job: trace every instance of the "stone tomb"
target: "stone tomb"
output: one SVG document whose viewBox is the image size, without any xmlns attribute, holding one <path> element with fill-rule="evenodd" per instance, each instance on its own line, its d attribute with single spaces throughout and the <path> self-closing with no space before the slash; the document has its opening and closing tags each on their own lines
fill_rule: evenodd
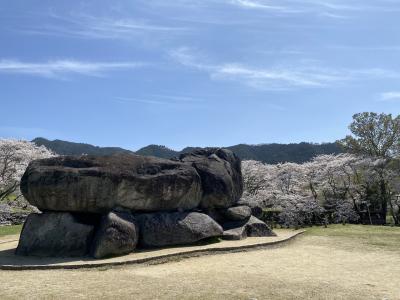
<svg viewBox="0 0 400 300">
<path fill-rule="evenodd" d="M 63 257 L 83 256 L 90 255 L 96 258 L 101 258 L 128 254 L 138 247 L 148 248 L 190 244 L 206 239 L 217 238 L 236 240 L 257 236 L 271 236 L 275 235 L 266 224 L 254 216 L 254 209 L 240 203 L 243 190 L 241 163 L 237 156 L 229 150 L 217 148 L 208 148 L 181 155 L 179 158 L 169 160 L 152 157 L 124 154 L 108 156 L 65 156 L 33 161 L 28 167 L 21 181 L 21 191 L 29 203 L 39 208 L 43 213 L 29 215 L 23 228 L 16 254 L 23 255 Z"/>
</svg>

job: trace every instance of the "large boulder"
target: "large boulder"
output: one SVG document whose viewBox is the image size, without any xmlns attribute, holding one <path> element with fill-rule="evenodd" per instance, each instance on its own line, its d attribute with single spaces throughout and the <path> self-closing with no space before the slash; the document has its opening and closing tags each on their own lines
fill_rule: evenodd
<svg viewBox="0 0 400 300">
<path fill-rule="evenodd" d="M 192 166 L 197 170 L 201 178 L 203 193 L 202 199 L 200 205 L 203 208 L 214 208 L 212 207 L 226 208 L 234 205 L 240 198 L 243 192 L 243 182 L 241 170 L 241 161 L 232 151 L 225 149 L 213 148 L 196 150 L 190 153 L 182 154 L 179 159 L 183 162 Z"/>
<path fill-rule="evenodd" d="M 150 212 L 154 211 L 179 209 L 186 210 L 192 209 L 198 206 L 201 200 L 201 180 L 195 169 L 184 163 L 159 158 L 125 154 L 98 157 L 92 156 L 69 157 L 65 156 L 33 161 L 28 167 L 21 181 L 21 190 L 25 198 L 33 205 L 44 211 L 60 211 L 101 213 L 108 212 L 117 207 L 138 211 Z"/>
<path fill-rule="evenodd" d="M 134 218 L 129 212 L 110 212 L 102 217 L 100 224 L 97 230 L 92 244 L 91 255 L 96 259 L 113 256 L 124 255 L 134 251 L 138 242 L 139 230 Z"/>
<path fill-rule="evenodd" d="M 139 244 L 144 247 L 160 247 L 174 245 L 195 243 L 200 240 L 212 237 L 217 237 L 222 235 L 223 231 L 222 227 L 207 215 L 202 213 L 194 212 L 185 212 L 181 213 L 178 212 L 174 213 L 165 213 L 143 214 L 137 216 L 140 228 L 140 237 Z"/>
<path fill-rule="evenodd" d="M 253 216 L 251 216 L 247 221 L 233 222 L 227 223 L 223 225 L 224 231 L 222 238 L 226 240 L 239 240 L 244 239 L 248 237 L 263 237 L 276 236 L 276 234 L 271 230 L 267 224 Z"/>
<path fill-rule="evenodd" d="M 59 257 L 67 257 L 84 256 L 88 254 L 93 236 L 95 224 L 99 221 L 95 216 L 78 215 L 74 215 L 70 213 L 46 213 L 40 214 L 34 213 L 29 215 L 24 225 L 16 252 L 17 255 L 23 255 Z"/>
</svg>

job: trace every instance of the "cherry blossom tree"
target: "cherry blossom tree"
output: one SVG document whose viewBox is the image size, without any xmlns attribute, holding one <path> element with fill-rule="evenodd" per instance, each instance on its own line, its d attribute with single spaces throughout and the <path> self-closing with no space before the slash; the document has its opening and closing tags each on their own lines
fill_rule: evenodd
<svg viewBox="0 0 400 300">
<path fill-rule="evenodd" d="M 280 220 L 283 225 L 296 227 L 318 223 L 325 223 L 327 218 L 336 223 L 346 223 L 358 220 L 361 209 L 372 207 L 372 199 L 371 192 L 377 180 L 377 167 L 380 163 L 378 159 L 367 158 L 350 154 L 340 154 L 338 155 L 323 155 L 315 157 L 312 161 L 303 164 L 287 163 L 275 165 L 269 165 L 253 161 L 243 161 L 243 168 L 245 191 L 244 196 L 257 202 L 263 206 L 272 207 L 281 211 Z"/>
<path fill-rule="evenodd" d="M 6 139 L 0 139 L 0 201 L 4 200 L 12 194 L 18 194 L 17 197 L 19 196 L 19 182 L 28 165 L 32 160 L 51 157 L 55 155 L 53 153 L 43 146 L 39 147 L 31 142 L 22 140 Z"/>
<path fill-rule="evenodd" d="M 306 170 L 305 165 L 290 163 L 285 163 L 274 165 L 270 165 L 252 161 L 244 161 L 243 164 L 244 183 L 245 187 L 244 197 L 249 198 L 263 206 L 272 207 L 276 210 L 281 211 L 279 217 L 283 226 L 294 227 L 299 227 L 308 224 L 312 224 L 316 214 L 320 214 L 323 210 L 315 198 L 311 195 L 306 183 Z"/>
<path fill-rule="evenodd" d="M 387 175 L 390 170 L 389 166 L 394 159 L 398 159 L 400 155 L 400 115 L 396 116 L 383 113 L 379 114 L 371 112 L 366 112 L 353 115 L 353 121 L 349 127 L 351 134 L 344 139 L 340 141 L 343 147 L 352 153 L 369 157 L 372 159 L 380 159 L 379 163 L 374 168 L 374 174 L 379 180 L 376 186 L 379 190 L 377 193 L 378 197 L 381 217 L 384 224 L 386 221 L 386 216 L 389 204 L 389 210 L 392 214 L 396 224 L 400 225 L 400 220 L 395 216 L 392 203 L 393 199 L 392 190 L 390 185 L 390 179 Z"/>
</svg>

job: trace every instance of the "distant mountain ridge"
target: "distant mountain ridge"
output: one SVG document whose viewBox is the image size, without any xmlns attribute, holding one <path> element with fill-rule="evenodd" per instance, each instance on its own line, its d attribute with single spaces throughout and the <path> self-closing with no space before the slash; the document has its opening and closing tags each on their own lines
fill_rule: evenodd
<svg viewBox="0 0 400 300">
<path fill-rule="evenodd" d="M 84 154 L 93 155 L 109 155 L 117 153 L 135 153 L 132 151 L 117 147 L 102 147 L 94 146 L 89 144 L 81 143 L 70 142 L 61 140 L 55 140 L 51 141 L 44 138 L 35 138 L 32 142 L 39 146 L 44 146 L 47 148 L 60 155 L 80 155 Z"/>
<path fill-rule="evenodd" d="M 302 142 L 304 143 L 282 144 L 269 144 L 253 145 L 241 144 L 225 148 L 232 150 L 235 153 L 243 160 L 257 160 L 265 163 L 274 164 L 282 162 L 290 162 L 301 163 L 309 161 L 315 156 L 323 154 L 338 154 L 344 152 L 337 143 L 330 143 L 316 144 Z M 154 156 L 162 158 L 172 158 L 199 148 L 200 147 L 189 147 L 185 148 L 181 151 L 176 151 L 161 145 L 150 145 L 140 149 L 135 152 L 117 147 L 100 147 L 82 143 L 77 143 L 59 140 L 50 141 L 44 138 L 37 138 L 31 141 L 40 146 L 43 145 L 54 152 L 61 155 L 80 155 L 84 154 L 95 155 L 109 155 L 117 153 L 134 153 L 145 156 Z"/>
</svg>

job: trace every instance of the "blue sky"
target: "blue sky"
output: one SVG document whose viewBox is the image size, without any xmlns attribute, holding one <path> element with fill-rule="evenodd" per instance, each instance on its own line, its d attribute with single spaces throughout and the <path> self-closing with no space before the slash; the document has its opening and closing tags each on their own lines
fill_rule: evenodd
<svg viewBox="0 0 400 300">
<path fill-rule="evenodd" d="M 345 137 L 353 113 L 371 111 L 400 114 L 400 2 L 396 0 L 166 0 L 104 1 L 2 0 L 0 4 L 0 96 L 1 106 L 0 137 L 9 137 L 31 139 L 38 136 L 84 142 L 104 146 L 120 146 L 134 150 L 149 144 L 162 144 L 177 150 L 187 146 L 226 146 L 242 143 L 328 142 Z"/>
</svg>

